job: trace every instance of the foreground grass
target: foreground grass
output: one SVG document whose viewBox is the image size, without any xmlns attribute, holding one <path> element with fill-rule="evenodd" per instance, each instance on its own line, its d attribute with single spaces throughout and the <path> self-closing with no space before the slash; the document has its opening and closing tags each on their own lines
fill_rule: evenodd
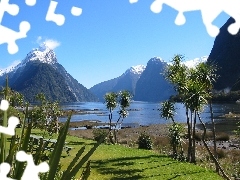
<svg viewBox="0 0 240 180">
<path fill-rule="evenodd" d="M 143 150 L 132 148 L 125 147 L 121 145 L 112 145 L 102 144 L 94 153 L 91 159 L 91 173 L 89 179 L 92 180 L 105 180 L 144 179 L 159 179 L 164 180 L 171 179 L 196 180 L 200 179 L 207 180 L 207 179 L 212 180 L 212 179 L 217 180 L 223 179 L 212 171 L 192 164 L 176 161 L 170 158 L 165 155 L 160 155 L 155 152 L 147 150 Z M 78 151 L 82 146 L 86 146 L 86 152 L 92 147 L 95 142 L 90 140 L 87 140 L 72 136 L 67 136 L 66 143 L 67 141 L 67 145 L 74 148 L 70 151 L 70 157 L 65 153 L 63 153 L 61 160 L 62 169 L 66 169 Z M 34 129 L 32 133 L 34 134 L 41 135 L 42 132 Z M 76 179 L 80 176 L 83 170 L 79 170 Z M 52 138 L 56 138 L 55 134 Z"/>
<path fill-rule="evenodd" d="M 90 177 L 91 180 L 100 179 L 109 179 L 113 180 L 132 179 L 188 179 L 223 179 L 213 172 L 200 167 L 189 163 L 185 163 L 173 160 L 165 155 L 160 155 L 152 151 L 144 150 L 129 148 L 119 145 L 102 145 L 98 149 L 93 156 L 91 165 L 92 169 Z"/>
</svg>

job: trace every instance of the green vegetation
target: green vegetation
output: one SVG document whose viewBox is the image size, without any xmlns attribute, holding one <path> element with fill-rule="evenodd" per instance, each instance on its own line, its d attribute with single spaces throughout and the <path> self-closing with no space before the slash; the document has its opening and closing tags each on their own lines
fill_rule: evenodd
<svg viewBox="0 0 240 180">
<path fill-rule="evenodd" d="M 121 125 L 125 117 L 126 118 L 128 116 L 128 112 L 126 108 L 128 108 L 130 105 L 131 100 L 132 96 L 129 91 L 123 90 L 125 91 L 121 91 L 118 93 L 112 92 L 106 93 L 104 97 L 105 101 L 106 107 L 109 111 L 109 141 L 113 144 L 118 142 L 116 128 L 120 126 L 121 128 Z M 119 108 L 118 115 L 119 113 L 119 117 L 114 126 L 113 124 L 112 120 L 113 122 L 112 116 L 113 110 L 118 107 Z M 114 127 L 114 131 L 112 133 L 112 128 Z"/>
<path fill-rule="evenodd" d="M 175 122 L 174 117 L 175 110 L 174 105 L 173 103 L 169 101 L 166 101 L 162 103 L 162 106 L 160 110 L 161 112 L 161 117 L 168 119 L 171 119 L 172 123 L 173 124 L 169 127 L 169 131 L 170 143 L 172 147 L 172 154 L 174 159 L 185 160 L 184 154 L 183 153 L 182 138 L 184 130 L 184 129 L 182 125 Z"/>
<path fill-rule="evenodd" d="M 20 123 L 21 127 L 17 129 L 16 135 L 10 137 L 2 133 L 1 135 L 0 154 L 0 162 L 8 162 L 12 168 L 9 177 L 19 179 L 23 176 L 26 163 L 16 159 L 17 153 L 21 151 L 32 153 L 35 165 L 47 161 L 49 165 L 49 171 L 40 175 L 41 180 L 70 180 L 75 178 L 88 179 L 182 179 L 223 179 L 217 174 L 204 168 L 195 165 L 174 160 L 166 155 L 159 155 L 156 151 L 151 151 L 153 144 L 151 137 L 146 134 L 140 134 L 138 141 L 139 149 L 130 148 L 122 146 L 116 144 L 117 142 L 116 126 L 121 123 L 127 116 L 129 112 L 125 109 L 130 106 L 131 96 L 128 91 L 123 91 L 119 93 L 110 93 L 105 96 L 106 101 L 106 105 L 110 112 L 109 116 L 110 126 L 108 133 L 102 132 L 96 132 L 95 141 L 85 140 L 75 137 L 67 135 L 72 112 L 70 112 L 66 121 L 62 126 L 59 125 L 58 118 L 62 113 L 57 102 L 48 102 L 43 94 L 39 94 L 35 97 L 41 102 L 29 110 L 29 104 L 22 101 L 22 96 L 16 93 L 11 94 L 8 87 L 8 83 L 6 83 L 6 87 L 3 91 L 3 97 L 10 102 L 10 105 L 18 105 L 23 104 L 22 109 L 23 113 L 19 111 L 19 116 L 23 116 Z M 162 116 L 172 119 L 173 125 L 170 129 L 171 143 L 176 153 L 179 146 L 181 129 L 173 118 L 173 114 L 174 110 L 172 105 L 169 103 Z M 107 135 L 111 135 L 112 119 L 112 111 L 119 106 L 119 117 L 115 125 L 114 134 L 110 139 L 111 143 L 115 144 L 114 146 L 110 144 L 104 144 L 103 141 Z M 44 138 L 39 138 L 39 143 L 34 151 L 31 142 L 30 135 L 38 135 Z M 4 111 L 2 125 L 7 127 L 8 111 Z M 44 139 L 55 140 L 54 145 L 51 151 L 45 145 L 51 141 L 44 141 Z M 66 144 L 72 147 L 69 157 L 63 150 Z M 224 153 L 220 153 L 223 157 Z"/>
<path fill-rule="evenodd" d="M 28 102 L 23 110 L 24 117 L 20 123 L 22 127 L 18 133 L 19 134 L 13 133 L 9 143 L 7 141 L 8 134 L 1 133 L 0 152 L 0 163 L 8 163 L 11 168 L 8 176 L 15 179 L 27 178 L 24 173 L 27 163 L 25 158 L 21 158 L 28 152 L 33 155 L 33 162 L 38 165 L 44 168 L 47 173 L 41 175 L 41 180 L 57 180 L 74 179 L 76 175 L 83 166 L 101 143 L 101 141 L 94 143 L 94 146 L 86 152 L 85 150 L 85 146 L 81 147 L 70 161 L 67 169 L 59 169 L 60 161 L 66 141 L 66 137 L 69 129 L 69 125 L 72 113 L 70 112 L 66 121 L 60 129 L 59 133 L 55 139 L 52 139 L 52 132 L 43 127 L 56 127 L 58 130 L 58 117 L 61 113 L 58 104 L 46 101 L 44 94 L 40 94 L 36 96 L 41 102 L 40 106 L 36 106 L 29 111 Z M 8 79 L 6 79 L 6 86 L 3 92 L 3 100 L 1 102 L 1 110 L 3 110 L 3 115 L 2 126 L 6 128 L 9 123 L 10 119 L 8 119 L 7 111 L 9 102 L 13 104 L 11 100 L 16 100 L 16 97 L 9 93 L 8 83 Z M 34 127 L 36 123 L 36 127 L 41 129 L 41 137 L 37 138 L 38 142 L 33 144 L 33 140 L 31 140 L 32 131 Z M 90 174 L 90 163 L 88 162 L 86 168 L 80 176 L 83 179 L 87 179 Z M 49 143 L 51 143 L 51 151 L 47 148 Z M 42 137 L 50 136 L 49 140 Z M 10 117 L 18 121 L 17 117 Z M 56 126 L 50 126 L 53 122 Z M 37 146 L 34 151 L 33 146 Z M 52 129 L 57 133 L 59 131 Z M 48 163 L 45 162 L 46 159 Z"/>
<path fill-rule="evenodd" d="M 213 180 L 222 180 L 222 178 L 214 172 L 208 169 L 194 165 L 189 163 L 181 162 L 175 160 L 171 158 L 166 155 L 161 155 L 157 152 L 152 150 L 146 150 L 126 147 L 122 145 L 114 145 L 102 143 L 98 148 L 93 154 L 90 159 L 90 163 L 91 171 L 90 175 L 88 179 L 93 180 L 104 179 L 102 180 L 117 179 L 163 179 L 163 180 L 172 178 L 179 179 L 192 179 L 196 180 L 200 179 Z M 85 146 L 86 151 L 90 150 L 96 142 L 91 140 L 88 140 L 68 135 L 66 139 L 67 144 L 73 147 L 70 153 L 70 156 L 67 156 L 64 152 L 61 156 L 60 163 L 63 170 L 68 168 L 71 161 L 76 155 L 79 149 Z M 31 132 L 36 135 L 42 135 L 42 131 L 35 129 Z M 75 177 L 79 177 L 82 173 L 84 169 L 80 169 Z M 53 134 L 52 137 L 56 138 L 58 134 Z"/>
<path fill-rule="evenodd" d="M 202 179 L 211 180 L 223 179 L 212 171 L 206 169 L 192 164 L 180 162 L 166 156 L 157 154 L 152 151 L 139 149 L 128 148 L 118 145 L 113 146 L 109 145 L 101 145 L 91 158 L 91 173 L 89 179 L 93 180 L 102 179 L 107 179 L 105 180 L 114 179 L 114 180 L 121 179 L 160 179 L 164 180 L 169 179 L 183 179 L 181 180 L 190 179 L 198 180 Z"/>
<path fill-rule="evenodd" d="M 137 141 L 138 145 L 139 150 L 140 149 L 144 149 L 149 150 L 153 149 L 153 143 L 151 137 L 145 133 L 141 133 L 139 137 L 138 138 L 138 143 Z"/>
<path fill-rule="evenodd" d="M 176 91 L 181 99 L 186 109 L 186 120 L 188 128 L 188 144 L 187 161 L 192 163 L 196 163 L 196 139 L 194 138 L 196 133 L 196 123 L 198 119 L 204 129 L 204 133 L 202 135 L 202 139 L 203 143 L 216 167 L 216 172 L 220 173 L 226 179 L 230 179 L 225 172 L 218 161 L 216 145 L 215 124 L 214 122 L 211 102 L 213 86 L 213 82 L 215 82 L 217 78 L 216 71 L 216 66 L 203 63 L 199 63 L 196 67 L 192 68 L 188 68 L 182 63 L 181 63 L 184 57 L 181 55 L 175 55 L 172 60 L 172 64 L 167 67 L 164 74 L 167 80 L 175 86 Z M 201 118 L 201 113 L 203 109 L 208 103 L 210 106 L 212 124 L 213 140 L 214 148 L 213 153 L 208 146 L 205 139 L 206 133 L 206 127 Z M 174 109 L 172 105 L 167 102 L 164 102 L 162 110 L 162 116 L 167 118 L 171 118 L 173 122 L 173 126 L 170 128 L 175 130 L 169 133 L 173 135 L 172 137 L 173 153 L 177 153 L 176 149 L 180 136 L 176 132 L 180 130 L 175 126 L 175 122 L 173 119 L 173 114 Z"/>
<path fill-rule="evenodd" d="M 103 129 L 95 129 L 91 132 L 93 133 L 93 137 L 95 141 L 99 141 L 103 139 L 104 139 L 103 142 L 106 142 L 106 137 L 108 134 L 107 130 Z"/>
</svg>

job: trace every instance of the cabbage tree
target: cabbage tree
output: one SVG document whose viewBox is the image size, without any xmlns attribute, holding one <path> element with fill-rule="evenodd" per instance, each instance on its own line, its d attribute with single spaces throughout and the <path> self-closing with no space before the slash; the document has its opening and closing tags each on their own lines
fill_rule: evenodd
<svg viewBox="0 0 240 180">
<path fill-rule="evenodd" d="M 114 144 L 115 143 L 117 142 L 117 135 L 116 130 L 117 126 L 121 125 L 123 121 L 123 119 L 127 117 L 128 116 L 128 112 L 127 109 L 130 105 L 132 96 L 131 93 L 125 90 L 124 91 L 120 91 L 119 93 L 112 92 L 106 93 L 104 97 L 105 101 L 106 107 L 109 111 L 109 136 L 110 142 Z M 112 115 L 114 109 L 118 107 L 119 108 L 118 115 L 119 113 L 119 117 L 114 126 L 112 123 L 113 117 Z M 115 126 L 114 133 L 112 133 L 112 127 Z"/>
</svg>

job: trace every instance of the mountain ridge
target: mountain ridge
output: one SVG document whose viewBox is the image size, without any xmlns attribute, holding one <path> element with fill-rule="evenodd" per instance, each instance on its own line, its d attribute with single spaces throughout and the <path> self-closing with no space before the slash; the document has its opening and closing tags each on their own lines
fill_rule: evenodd
<svg viewBox="0 0 240 180">
<path fill-rule="evenodd" d="M 158 57 L 152 57 L 148 62 L 146 68 L 142 74 L 137 82 L 136 87 L 135 95 L 133 99 L 136 101 L 145 101 L 154 102 L 166 100 L 170 98 L 170 96 L 175 94 L 175 92 L 172 85 L 164 78 L 163 74 L 165 67 L 166 69 L 167 63 L 162 58 Z"/>
<path fill-rule="evenodd" d="M 239 61 L 240 55 L 240 32 L 239 32 L 235 35 L 233 35 L 228 32 L 228 28 L 230 24 L 234 23 L 235 21 L 234 19 L 230 17 L 226 22 L 220 29 L 220 33 L 219 34 L 216 38 L 210 54 L 208 59 L 208 63 L 212 64 L 216 64 L 218 66 L 217 75 L 219 76 L 217 80 L 214 84 L 214 88 L 217 90 L 231 89 L 232 90 L 240 90 L 240 81 L 239 83 L 240 75 L 240 65 Z"/>
<path fill-rule="evenodd" d="M 30 51 L 24 59 L 18 64 L 10 70 L 3 71 L 0 75 L 0 85 L 4 86 L 5 77 L 8 75 L 9 81 L 9 86 L 15 90 L 23 94 L 28 101 L 33 102 L 35 101 L 34 98 L 35 95 L 42 92 L 46 94 L 50 100 L 54 101 L 57 100 L 61 102 L 91 101 L 98 101 L 98 99 L 85 87 L 81 84 L 68 73 L 62 65 L 58 63 L 56 54 L 53 50 L 46 46 L 46 44 L 42 44 L 39 48 L 36 48 Z"/>
<path fill-rule="evenodd" d="M 91 92 L 96 95 L 99 99 L 100 101 L 104 101 L 104 95 L 108 92 L 114 92 L 119 91 L 124 89 L 129 91 L 134 95 L 133 99 L 135 100 L 144 101 L 150 100 L 148 101 L 156 101 L 153 97 L 149 99 L 144 96 L 151 96 L 151 94 L 155 94 L 158 100 L 161 100 L 166 99 L 171 95 L 175 94 L 175 92 L 171 90 L 173 89 L 165 79 L 162 75 L 159 77 L 163 72 L 164 68 L 169 64 L 160 57 L 153 57 L 148 61 L 147 65 L 154 66 L 158 66 L 158 68 L 154 74 L 156 75 L 151 77 L 153 78 L 148 78 L 148 81 L 145 81 L 140 89 L 145 89 L 151 86 L 148 85 L 152 83 L 152 90 L 149 89 L 148 91 L 140 93 L 141 90 L 136 90 L 137 83 L 138 83 L 141 78 L 142 74 L 146 71 L 146 66 L 142 65 L 133 66 L 127 69 L 122 75 L 117 77 L 97 84 L 90 88 Z M 159 89 L 159 87 L 158 86 L 154 86 L 154 84 L 159 84 L 159 82 L 155 81 L 155 79 L 157 75 L 159 81 L 164 83 L 167 90 L 165 94 L 163 98 L 160 98 L 161 95 L 157 93 L 153 93 L 154 88 L 155 89 Z M 197 65 L 198 63 L 207 61 L 207 56 L 202 56 L 202 57 L 191 60 L 184 61 L 183 64 L 184 64 L 189 67 L 193 67 Z M 139 75 L 135 77 L 134 83 L 132 83 L 131 79 L 133 79 L 130 74 L 137 74 Z M 129 86 L 122 86 L 123 82 Z M 152 72 L 149 72 L 149 76 L 151 76 Z M 136 91 L 140 92 L 136 95 Z M 162 89 L 158 90 L 162 92 Z M 131 82 L 133 86 L 132 88 L 131 84 Z M 145 97 L 145 98 L 142 99 L 142 97 Z M 167 92 L 168 90 L 169 92 L 168 94 Z"/>
<path fill-rule="evenodd" d="M 140 76 L 143 71 L 144 71 L 145 67 L 144 65 L 136 65 L 138 66 L 133 66 L 127 69 L 123 74 L 118 77 L 102 82 L 97 84 L 90 88 L 90 91 L 98 97 L 100 101 L 104 101 L 104 95 L 108 92 L 117 92 L 123 90 L 127 90 L 134 94 L 135 92 L 136 83 Z"/>
</svg>

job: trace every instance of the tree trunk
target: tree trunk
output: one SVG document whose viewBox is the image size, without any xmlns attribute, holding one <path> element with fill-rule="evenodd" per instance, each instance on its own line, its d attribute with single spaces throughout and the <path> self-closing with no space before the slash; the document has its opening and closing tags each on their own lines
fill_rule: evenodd
<svg viewBox="0 0 240 180">
<path fill-rule="evenodd" d="M 212 103 L 210 99 L 209 103 L 210 107 L 211 118 L 212 126 L 213 137 L 214 151 L 214 155 L 217 160 L 218 158 L 217 152 L 216 141 L 216 135 L 215 124 L 213 116 Z M 219 169 L 217 165 L 216 168 L 216 172 L 219 173 Z"/>
<path fill-rule="evenodd" d="M 59 125 L 58 116 L 56 119 L 56 129 L 57 127 L 56 132 L 58 135 L 59 131 Z"/>
<path fill-rule="evenodd" d="M 200 116 L 199 113 L 197 113 L 198 115 L 199 120 L 202 125 L 204 129 L 204 133 L 202 135 L 202 140 L 204 145 L 213 161 L 214 161 L 216 167 L 218 167 L 218 168 L 222 174 L 223 177 L 228 180 L 231 180 L 225 172 L 218 161 L 213 154 L 207 145 L 206 141 L 205 140 L 206 131 L 206 127 L 205 125 L 202 121 Z"/>
<path fill-rule="evenodd" d="M 188 133 L 188 143 L 189 141 L 188 148 L 187 161 L 190 162 L 191 162 L 191 158 L 192 144 L 191 131 L 191 127 L 189 117 L 188 111 L 189 112 L 188 108 L 186 106 L 186 115 L 187 119 Z"/>
<path fill-rule="evenodd" d="M 192 154 L 191 163 L 196 163 L 196 149 L 195 136 L 196 122 L 197 114 L 195 109 L 194 114 L 194 119 L 193 124 L 192 128 L 193 126 L 192 131 L 192 151 L 191 156 Z"/>
<path fill-rule="evenodd" d="M 109 139 L 112 144 L 115 144 L 114 140 L 114 136 L 112 132 L 112 111 L 110 108 L 109 121 Z"/>
</svg>

